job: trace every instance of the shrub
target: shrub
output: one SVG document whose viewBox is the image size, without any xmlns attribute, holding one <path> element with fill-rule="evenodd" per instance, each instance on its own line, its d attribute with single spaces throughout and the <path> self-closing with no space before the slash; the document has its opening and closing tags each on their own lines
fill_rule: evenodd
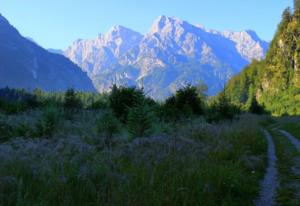
<svg viewBox="0 0 300 206">
<path fill-rule="evenodd" d="M 16 137 L 29 137 L 31 136 L 33 132 L 30 126 L 26 123 L 21 123 L 17 125 L 13 130 L 13 136 Z"/>
<path fill-rule="evenodd" d="M 235 105 L 231 103 L 229 99 L 226 95 L 225 91 L 223 91 L 213 100 L 207 112 L 207 117 L 206 117 L 209 122 L 217 122 L 228 119 L 228 120 L 232 120 L 235 116 L 236 115 L 240 113 L 240 110 Z"/>
<path fill-rule="evenodd" d="M 0 121 L 0 142 L 6 141 L 14 137 L 30 137 L 33 133 L 33 131 L 30 126 L 26 123 L 20 123 L 15 126 L 12 126 L 6 123 L 5 121 L 1 120 Z"/>
<path fill-rule="evenodd" d="M 152 134 L 153 132 L 153 125 L 155 118 L 154 112 L 150 106 L 144 103 L 130 109 L 128 116 L 128 128 L 131 139 L 138 137 L 144 137 Z"/>
<path fill-rule="evenodd" d="M 26 111 L 28 109 L 28 105 L 24 102 L 20 102 L 18 101 L 14 102 L 10 102 L 6 101 L 0 99 L 0 110 L 1 110 L 7 114 L 15 114 Z"/>
<path fill-rule="evenodd" d="M 37 121 L 36 126 L 36 135 L 39 136 L 45 136 L 52 137 L 55 129 L 57 126 L 59 122 L 60 116 L 59 117 L 60 112 L 57 107 L 52 106 L 48 106 L 44 108 L 43 111 L 41 118 Z"/>
<path fill-rule="evenodd" d="M 109 147 L 111 146 L 113 136 L 119 133 L 121 129 L 121 124 L 111 111 L 106 111 L 97 121 L 97 132 L 100 134 L 104 134 L 105 136 L 105 145 Z"/>
<path fill-rule="evenodd" d="M 189 85 L 177 91 L 176 94 L 168 98 L 164 106 L 165 116 L 168 118 L 176 119 L 180 117 L 190 117 L 196 115 L 200 115 L 204 113 L 204 100 L 198 95 L 197 88 Z"/>
<path fill-rule="evenodd" d="M 25 111 L 30 108 L 36 107 L 37 106 L 37 102 L 35 96 L 29 93 L 28 93 L 24 90 L 13 89 L 7 88 L 2 88 L 4 89 L 0 89 L 0 110 L 1 110 L 8 114 L 16 114 Z"/>
<path fill-rule="evenodd" d="M 118 88 L 115 84 L 109 97 L 109 105 L 116 117 L 120 119 L 123 123 L 127 122 L 127 118 L 130 108 L 134 107 L 140 104 L 145 98 L 143 91 L 135 88 L 128 88 L 122 87 Z"/>
<path fill-rule="evenodd" d="M 12 135 L 12 127 L 10 126 L 2 120 L 0 120 L 0 142 L 3 142 L 8 140 Z"/>
<path fill-rule="evenodd" d="M 77 96 L 74 90 L 75 89 L 68 89 L 65 94 L 64 101 L 64 106 L 69 109 L 74 109 L 83 107 L 82 106 L 82 104 L 79 98 L 77 98 Z"/>
<path fill-rule="evenodd" d="M 91 105 L 89 105 L 88 109 L 96 110 L 101 109 L 107 109 L 108 107 L 107 101 L 106 103 L 105 101 L 100 99 L 101 100 L 94 101 L 96 102 L 91 103 Z"/>
</svg>

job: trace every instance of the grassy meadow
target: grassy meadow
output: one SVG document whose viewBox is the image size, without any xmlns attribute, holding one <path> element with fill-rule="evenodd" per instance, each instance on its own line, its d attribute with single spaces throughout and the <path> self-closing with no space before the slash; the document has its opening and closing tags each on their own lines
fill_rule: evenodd
<svg viewBox="0 0 300 206">
<path fill-rule="evenodd" d="M 102 95 L 81 94 L 71 90 L 62 94 L 42 94 L 36 91 L 33 97 L 18 93 L 18 101 L 11 90 L 7 90 L 6 100 L 1 102 L 0 129 L 0 205 L 6 206 L 65 205 L 183 205 L 252 205 L 259 193 L 261 179 L 263 178 L 267 162 L 267 144 L 260 127 L 270 120 L 264 116 L 239 112 L 222 97 L 218 100 L 203 100 L 203 96 L 197 94 L 191 86 L 171 97 L 164 103 L 157 103 L 143 95 L 140 90 L 124 88 L 116 88 L 110 94 Z M 15 101 L 8 101 L 9 97 Z"/>
</svg>

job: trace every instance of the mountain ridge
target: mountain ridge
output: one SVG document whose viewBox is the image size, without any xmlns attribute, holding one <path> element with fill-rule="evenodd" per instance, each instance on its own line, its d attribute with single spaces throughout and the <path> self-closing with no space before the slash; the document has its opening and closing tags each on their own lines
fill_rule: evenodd
<svg viewBox="0 0 300 206">
<path fill-rule="evenodd" d="M 38 88 L 48 91 L 58 91 L 65 90 L 72 87 L 77 90 L 86 91 L 96 91 L 90 80 L 85 73 L 81 71 L 81 69 L 64 56 L 50 53 L 32 41 L 22 36 L 19 31 L 10 24 L 8 20 L 0 14 L 0 33 L 1 37 L 0 42 L 0 87 L 22 88 L 31 90 Z"/>
<path fill-rule="evenodd" d="M 99 92 L 103 92 L 109 90 L 113 84 L 128 86 L 142 86 L 148 91 L 153 91 L 149 94 L 156 99 L 163 99 L 183 86 L 188 83 L 195 84 L 199 81 L 202 81 L 208 85 L 210 89 L 208 93 L 212 95 L 217 93 L 224 85 L 230 77 L 237 73 L 253 59 L 262 59 L 266 52 L 268 46 L 267 42 L 260 40 L 256 33 L 231 32 L 230 34 L 237 36 L 235 41 L 231 39 L 224 33 L 213 30 L 209 31 L 175 17 L 168 17 L 162 14 L 153 23 L 148 33 L 142 34 L 122 26 L 114 26 L 105 34 L 101 34 L 95 39 L 84 40 L 76 41 L 65 50 L 64 55 L 87 72 Z M 127 31 L 122 33 L 123 30 Z"/>
</svg>

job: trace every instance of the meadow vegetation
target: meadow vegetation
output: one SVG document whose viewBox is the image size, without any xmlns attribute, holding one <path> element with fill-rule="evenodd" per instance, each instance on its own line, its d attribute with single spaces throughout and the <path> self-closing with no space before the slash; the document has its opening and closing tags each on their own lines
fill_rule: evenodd
<svg viewBox="0 0 300 206">
<path fill-rule="evenodd" d="M 267 146 L 260 129 L 260 122 L 265 118 L 253 114 L 241 113 L 238 108 L 232 105 L 224 93 L 209 101 L 195 87 L 187 86 L 162 103 L 158 103 L 144 95 L 144 91 L 134 88 L 113 87 L 112 92 L 106 94 L 80 93 L 71 89 L 64 93 L 45 93 L 39 90 L 29 93 L 17 90 L 5 89 L 5 95 L 1 95 L 0 119 L 0 205 L 129 205 L 252 205 L 259 192 L 259 182 L 263 176 L 266 165 L 266 154 Z M 20 105 L 20 109 L 15 109 L 16 105 Z"/>
</svg>

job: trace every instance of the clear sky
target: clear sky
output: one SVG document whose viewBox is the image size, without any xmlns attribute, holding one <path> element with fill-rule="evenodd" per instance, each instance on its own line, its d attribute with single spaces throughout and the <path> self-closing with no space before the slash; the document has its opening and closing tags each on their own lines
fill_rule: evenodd
<svg viewBox="0 0 300 206">
<path fill-rule="evenodd" d="M 292 5 L 293 0 L 0 0 L 0 13 L 5 17 L 24 35 L 32 38 L 41 45 L 46 48 L 64 49 L 77 39 L 95 38 L 97 34 L 106 32 L 109 28 L 115 25 L 122 25 L 145 34 L 149 29 L 153 21 L 160 15 L 175 16 L 194 24 L 201 24 L 208 28 L 220 30 L 240 30 L 251 29 L 256 31 L 260 37 L 266 40 L 271 40 L 273 36 L 281 17 L 282 11 L 287 7 Z"/>
</svg>

